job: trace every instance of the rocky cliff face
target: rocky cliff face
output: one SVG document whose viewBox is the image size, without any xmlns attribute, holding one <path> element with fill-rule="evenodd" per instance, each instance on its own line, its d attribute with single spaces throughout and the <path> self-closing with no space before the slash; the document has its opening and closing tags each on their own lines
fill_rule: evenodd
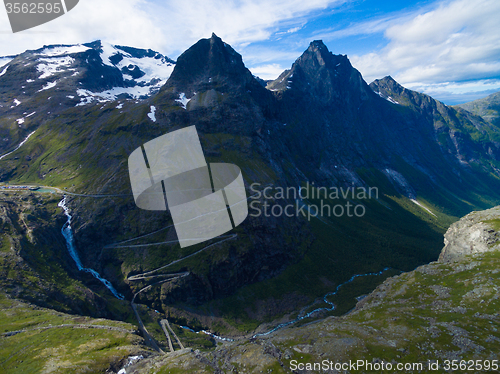
<svg viewBox="0 0 500 374">
<path fill-rule="evenodd" d="M 394 104 L 406 107 L 415 115 L 420 116 L 420 121 L 425 122 L 433 129 L 435 139 L 445 155 L 451 155 L 463 165 L 482 163 L 484 156 L 491 160 L 496 161 L 500 160 L 500 128 L 487 122 L 482 118 L 458 107 L 449 107 L 427 95 L 404 88 L 391 77 L 389 76 L 373 82 L 369 85 L 379 96 Z"/>
<path fill-rule="evenodd" d="M 462 260 L 466 256 L 480 254 L 487 252 L 500 250 L 500 234 L 498 231 L 500 224 L 500 207 L 496 207 L 488 210 L 477 212 L 472 212 L 455 223 L 447 230 L 444 240 L 445 245 L 439 257 L 439 262 L 449 262 Z"/>
<path fill-rule="evenodd" d="M 6 192 L 0 191 L 0 293 L 4 292 L 15 298 L 23 299 L 37 305 L 63 311 L 84 315 L 99 316 L 111 316 L 106 309 L 106 301 L 96 293 L 84 286 L 83 282 L 93 282 L 86 273 L 78 272 L 75 264 L 68 253 L 64 239 L 61 234 L 61 229 L 65 219 L 58 214 L 57 204 L 60 199 L 56 196 L 37 195 L 31 192 L 22 191 L 16 192 Z"/>
</svg>

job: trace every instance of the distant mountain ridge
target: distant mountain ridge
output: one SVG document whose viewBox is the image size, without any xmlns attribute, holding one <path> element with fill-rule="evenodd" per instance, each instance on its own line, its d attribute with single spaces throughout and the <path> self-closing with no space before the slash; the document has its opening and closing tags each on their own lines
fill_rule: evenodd
<svg viewBox="0 0 500 374">
<path fill-rule="evenodd" d="M 466 110 L 480 116 L 487 121 L 497 126 L 500 126 L 500 92 L 496 92 L 484 98 L 472 101 L 468 103 L 460 104 L 456 106 Z"/>
<path fill-rule="evenodd" d="M 99 41 L 76 45 L 57 45 L 45 46 L 37 50 L 27 51 L 17 56 L 12 56 L 3 60 L 4 65 L 0 69 L 0 140 L 0 153 L 11 148 L 41 123 L 68 108 L 94 103 L 101 103 L 123 99 L 144 99 L 156 93 L 167 80 L 173 69 L 175 62 L 155 51 L 113 45 Z"/>
</svg>

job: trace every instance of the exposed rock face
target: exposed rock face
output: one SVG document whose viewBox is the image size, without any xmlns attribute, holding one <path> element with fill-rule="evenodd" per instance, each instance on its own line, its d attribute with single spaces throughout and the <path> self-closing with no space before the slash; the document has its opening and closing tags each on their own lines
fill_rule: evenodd
<svg viewBox="0 0 500 374">
<path fill-rule="evenodd" d="M 7 292 L 11 297 L 25 300 L 36 305 L 61 311 L 100 317 L 111 315 L 106 310 L 106 301 L 96 293 L 83 286 L 81 280 L 88 282 L 93 282 L 88 273 L 78 272 L 75 265 L 68 252 L 60 230 L 64 222 L 59 215 L 54 219 L 51 212 L 55 210 L 59 199 L 57 196 L 37 195 L 31 192 L 0 192 L 0 293 Z"/>
<path fill-rule="evenodd" d="M 500 234 L 494 227 L 500 223 L 500 207 L 496 207 L 491 209 L 479 212 L 472 212 L 451 226 L 446 232 L 444 240 L 445 246 L 442 251 L 439 258 L 439 262 L 448 262 L 460 260 L 465 256 L 492 251 L 500 248 Z"/>
<path fill-rule="evenodd" d="M 309 48 L 296 60 L 291 69 L 284 72 L 275 80 L 269 83 L 267 88 L 273 91 L 284 91 L 292 89 L 302 97 L 326 106 L 340 102 L 345 105 L 352 105 L 358 107 L 370 97 L 374 96 L 372 91 L 365 82 L 359 72 L 353 68 L 346 55 L 333 55 L 320 39 L 310 43 Z"/>
<path fill-rule="evenodd" d="M 484 134 L 496 132 L 497 128 L 491 126 L 482 118 L 461 108 L 447 106 L 427 95 L 404 88 L 391 77 L 387 76 L 370 84 L 371 89 L 381 97 L 392 103 L 409 108 L 414 113 L 420 117 L 420 121 L 429 123 L 434 129 L 435 137 L 444 153 L 451 155 L 460 161 L 462 165 L 480 160 L 486 154 L 497 161 L 500 157 L 500 145 L 497 134 L 487 138 L 481 136 Z"/>
</svg>

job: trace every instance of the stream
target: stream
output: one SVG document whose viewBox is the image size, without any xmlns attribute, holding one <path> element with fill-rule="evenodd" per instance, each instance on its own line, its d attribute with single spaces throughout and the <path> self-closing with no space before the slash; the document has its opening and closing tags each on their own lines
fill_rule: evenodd
<svg viewBox="0 0 500 374">
<path fill-rule="evenodd" d="M 352 282 L 357 278 L 361 277 L 382 275 L 385 272 L 391 268 L 387 267 L 382 270 L 378 272 L 362 274 L 353 275 L 350 279 L 345 282 L 338 285 L 334 291 L 327 294 L 323 297 L 323 302 L 329 305 L 329 307 L 318 308 L 310 312 L 291 321 L 283 323 L 278 325 L 274 328 L 264 333 L 259 333 L 252 336 L 254 338 L 260 336 L 265 336 L 270 334 L 280 329 L 295 323 L 312 316 L 314 314 L 321 311 L 331 311 L 335 310 L 335 304 L 328 300 L 328 296 L 333 296 L 337 294 L 341 287 Z"/>
<path fill-rule="evenodd" d="M 71 226 L 71 221 L 72 217 L 69 213 L 69 209 L 66 204 L 67 195 L 65 195 L 63 199 L 57 205 L 62 208 L 67 218 L 67 221 L 64 225 L 61 230 L 62 234 L 66 240 L 67 247 L 70 255 L 75 262 L 79 271 L 83 271 L 87 272 L 91 274 L 106 286 L 116 298 L 123 300 L 124 296 L 119 293 L 108 280 L 102 278 L 98 272 L 90 268 L 86 268 L 84 267 L 78 254 L 75 247 L 73 234 Z"/>
</svg>

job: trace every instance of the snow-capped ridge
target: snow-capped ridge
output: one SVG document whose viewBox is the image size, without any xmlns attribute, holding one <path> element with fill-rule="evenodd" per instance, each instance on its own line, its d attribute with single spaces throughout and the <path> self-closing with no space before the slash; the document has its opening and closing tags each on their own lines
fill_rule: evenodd
<svg viewBox="0 0 500 374">
<path fill-rule="evenodd" d="M 89 47 L 81 44 L 75 45 L 67 45 L 49 46 L 45 46 L 43 50 L 37 54 L 49 57 L 62 56 L 73 54 L 81 53 L 86 51 L 90 49 Z"/>
<path fill-rule="evenodd" d="M 23 83 L 30 83 L 26 87 L 19 85 L 23 90 L 19 94 L 31 95 L 48 90 L 59 90 L 65 99 L 79 98 L 78 106 L 96 102 L 103 102 L 124 99 L 140 100 L 150 97 L 157 92 L 166 83 L 174 68 L 175 62 L 158 52 L 148 49 L 141 49 L 124 46 L 118 46 L 98 40 L 90 43 L 71 45 L 46 45 L 37 50 L 27 51 L 18 56 L 0 57 L 0 77 L 8 73 L 21 74 L 25 76 Z M 59 88 L 54 88 L 56 82 L 60 82 Z M 67 103 L 72 106 L 76 103 Z"/>
</svg>

